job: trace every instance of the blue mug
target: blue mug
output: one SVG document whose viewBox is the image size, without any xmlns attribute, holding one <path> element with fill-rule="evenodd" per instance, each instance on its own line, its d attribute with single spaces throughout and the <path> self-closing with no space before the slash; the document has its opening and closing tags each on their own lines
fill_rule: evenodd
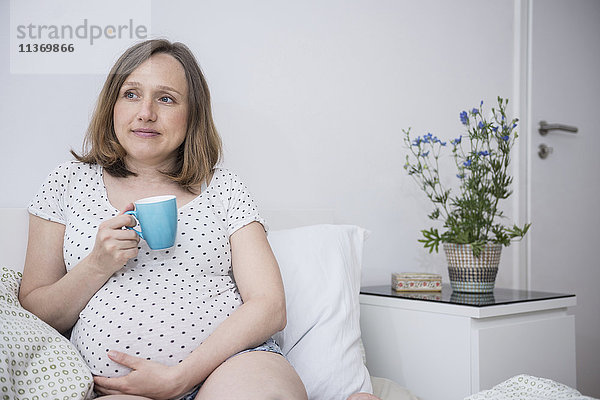
<svg viewBox="0 0 600 400">
<path fill-rule="evenodd" d="M 150 248 L 153 250 L 165 249 L 174 246 L 176 236 L 178 215 L 176 199 L 175 195 L 165 195 L 141 199 L 135 202 L 135 211 L 128 211 L 124 214 L 132 215 L 138 220 L 141 230 L 141 232 L 129 227 L 127 228 L 134 230 L 141 238 L 145 240 Z"/>
</svg>

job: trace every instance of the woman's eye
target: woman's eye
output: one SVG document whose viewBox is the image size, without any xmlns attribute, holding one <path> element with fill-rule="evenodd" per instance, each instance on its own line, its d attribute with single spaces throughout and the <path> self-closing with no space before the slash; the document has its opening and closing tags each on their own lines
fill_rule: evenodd
<svg viewBox="0 0 600 400">
<path fill-rule="evenodd" d="M 167 96 L 164 96 L 160 98 L 159 101 L 166 103 L 173 103 L 173 99 Z"/>
<path fill-rule="evenodd" d="M 124 94 L 124 97 L 128 99 L 133 99 L 137 98 L 137 95 L 130 91 L 126 91 Z"/>
</svg>

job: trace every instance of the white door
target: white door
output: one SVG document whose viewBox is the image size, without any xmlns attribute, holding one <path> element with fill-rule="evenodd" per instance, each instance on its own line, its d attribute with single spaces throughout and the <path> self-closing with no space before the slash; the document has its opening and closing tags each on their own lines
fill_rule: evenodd
<svg viewBox="0 0 600 400">
<path fill-rule="evenodd" d="M 530 220 L 533 224 L 530 233 L 529 287 L 535 290 L 575 293 L 577 297 L 576 315 L 577 377 L 578 390 L 589 396 L 600 397 L 600 152 L 600 0 L 532 0 L 531 63 L 530 166 Z M 559 130 L 551 131 L 545 136 L 538 134 L 538 123 L 543 120 L 551 123 L 571 125 L 578 128 L 577 133 Z M 540 144 L 553 149 L 544 160 L 538 155 Z"/>
</svg>

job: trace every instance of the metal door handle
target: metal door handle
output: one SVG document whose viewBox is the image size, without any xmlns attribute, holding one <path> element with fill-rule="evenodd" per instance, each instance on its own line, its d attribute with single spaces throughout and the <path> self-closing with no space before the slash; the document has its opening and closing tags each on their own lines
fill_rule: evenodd
<svg viewBox="0 0 600 400">
<path fill-rule="evenodd" d="M 540 134 L 540 135 L 545 136 L 549 131 L 556 130 L 560 130 L 573 133 L 577 133 L 578 132 L 578 128 L 577 127 L 561 124 L 550 124 L 545 121 L 540 121 L 538 130 Z"/>
</svg>

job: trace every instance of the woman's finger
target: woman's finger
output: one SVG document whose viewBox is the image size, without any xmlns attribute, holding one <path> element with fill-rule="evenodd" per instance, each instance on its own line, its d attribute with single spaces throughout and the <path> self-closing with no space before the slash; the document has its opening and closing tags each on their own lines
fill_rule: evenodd
<svg viewBox="0 0 600 400">
<path fill-rule="evenodd" d="M 133 203 L 129 203 L 124 209 L 120 211 L 119 215 L 124 215 L 126 212 L 135 210 L 135 207 Z M 128 214 L 130 218 L 130 223 L 124 226 L 134 227 L 137 225 L 137 221 L 133 216 Z"/>
<path fill-rule="evenodd" d="M 147 360 L 124 353 L 113 350 L 110 350 L 107 354 L 110 359 L 115 362 L 119 364 L 123 365 L 132 369 L 132 370 L 139 369 L 142 364 L 147 361 Z"/>
<path fill-rule="evenodd" d="M 117 216 L 107 220 L 103 222 L 100 226 L 102 228 L 115 229 L 119 229 L 125 226 L 133 227 L 138 223 L 132 215 L 125 214 L 121 214 Z"/>
<path fill-rule="evenodd" d="M 122 211 L 121 209 L 120 215 L 121 215 L 128 211 L 132 211 L 135 210 L 135 207 L 133 203 L 129 203 Z"/>
<path fill-rule="evenodd" d="M 96 378 L 94 378 L 94 391 L 99 394 L 104 395 L 116 395 L 125 394 L 122 392 L 114 389 L 110 389 L 98 383 L 97 382 Z"/>
<path fill-rule="evenodd" d="M 130 241 L 139 242 L 139 235 L 134 231 L 130 229 L 120 229 L 122 230 L 117 230 L 114 234 L 114 238 L 121 241 Z"/>
<path fill-rule="evenodd" d="M 95 377 L 94 378 L 95 391 L 99 391 L 104 394 L 122 394 L 125 392 L 122 392 L 123 377 L 117 378 Z"/>
</svg>

